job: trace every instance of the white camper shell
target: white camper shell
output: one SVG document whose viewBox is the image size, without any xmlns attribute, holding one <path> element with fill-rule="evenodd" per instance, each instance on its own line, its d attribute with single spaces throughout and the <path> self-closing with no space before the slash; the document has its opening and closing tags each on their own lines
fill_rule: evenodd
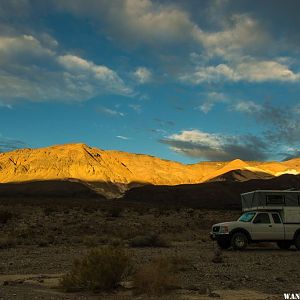
<svg viewBox="0 0 300 300">
<path fill-rule="evenodd" d="M 272 190 L 258 190 L 250 192 L 241 194 L 242 206 L 242 212 L 261 210 L 259 211 L 277 211 L 280 213 L 283 223 L 288 224 L 300 224 L 300 191 L 294 191 L 286 190 L 288 191 Z"/>
</svg>

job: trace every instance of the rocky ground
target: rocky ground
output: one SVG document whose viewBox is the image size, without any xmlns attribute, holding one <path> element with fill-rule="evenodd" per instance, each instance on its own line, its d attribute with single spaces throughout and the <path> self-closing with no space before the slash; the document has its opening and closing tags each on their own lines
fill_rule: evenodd
<svg viewBox="0 0 300 300">
<path fill-rule="evenodd" d="M 236 219 L 239 212 L 200 210 L 185 208 L 167 209 L 163 207 L 150 207 L 127 205 L 118 206 L 105 203 L 80 204 L 73 202 L 52 201 L 51 205 L 45 201 L 33 202 L 5 200 L 1 202 L 0 211 L 0 299 L 148 299 L 210 299 L 214 297 L 224 299 L 283 299 L 283 292 L 300 292 L 300 254 L 294 249 L 284 251 L 271 244 L 253 245 L 243 252 L 227 250 L 220 253 L 215 243 L 208 238 L 210 226 L 216 222 Z M 144 294 L 137 294 L 132 284 L 130 275 L 113 293 L 98 294 L 87 292 L 65 293 L 58 287 L 61 276 L 70 269 L 75 258 L 83 257 L 91 248 L 111 245 L 121 247 L 129 254 L 135 269 L 144 264 L 157 258 L 175 258 L 178 266 L 175 276 L 177 285 L 166 294 L 151 296 Z M 140 247 L 133 243 L 137 236 L 146 236 L 155 234 L 161 242 L 149 247 Z"/>
</svg>

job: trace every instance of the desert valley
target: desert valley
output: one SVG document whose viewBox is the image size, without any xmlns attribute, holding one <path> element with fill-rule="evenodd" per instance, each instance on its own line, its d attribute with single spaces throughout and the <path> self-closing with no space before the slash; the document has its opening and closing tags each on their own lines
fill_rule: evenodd
<svg viewBox="0 0 300 300">
<path fill-rule="evenodd" d="M 240 193 L 257 189 L 300 189 L 300 159 L 281 162 L 245 162 L 238 159 L 228 162 L 203 162 L 191 165 L 186 165 L 146 155 L 96 149 L 83 144 L 68 144 L 36 149 L 22 149 L 0 154 L 0 224 L 1 228 L 0 245 L 1 258 L 0 267 L 0 298 L 7 299 L 209 299 L 216 297 L 223 299 L 282 299 L 282 292 L 293 290 L 299 281 L 300 275 L 297 265 L 299 258 L 295 249 L 281 250 L 271 243 L 255 245 L 244 251 L 221 251 L 215 243 L 208 238 L 211 225 L 218 222 L 237 219 L 240 213 Z M 77 286 L 66 274 L 74 269 L 74 259 L 78 261 L 93 251 L 104 251 L 108 249 L 110 256 L 103 259 L 117 259 L 113 255 L 126 257 L 126 271 L 113 289 L 100 289 Z"/>
</svg>

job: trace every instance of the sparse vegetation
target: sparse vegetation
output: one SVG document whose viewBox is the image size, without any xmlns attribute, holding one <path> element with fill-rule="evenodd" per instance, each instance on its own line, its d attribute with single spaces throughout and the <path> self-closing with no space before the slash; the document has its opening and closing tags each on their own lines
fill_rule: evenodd
<svg viewBox="0 0 300 300">
<path fill-rule="evenodd" d="M 107 211 L 107 216 L 109 217 L 116 218 L 121 217 L 123 212 L 123 208 L 122 207 L 114 206 L 110 208 Z"/>
<path fill-rule="evenodd" d="M 92 235 L 88 235 L 84 236 L 83 240 L 83 244 L 88 247 L 91 248 L 96 247 L 98 244 L 97 237 Z"/>
<path fill-rule="evenodd" d="M 131 263 L 130 257 L 122 248 L 105 247 L 104 248 L 91 250 L 87 255 L 80 259 L 75 260 L 71 271 L 62 277 L 60 284 L 63 289 L 68 292 L 84 290 L 89 291 L 110 291 L 116 288 L 118 283 L 120 282 L 130 269 Z"/>
<path fill-rule="evenodd" d="M 3 209 L 0 209 L 0 224 L 5 224 L 9 222 L 7 221 L 9 221 L 14 217 L 14 213 L 10 210 L 5 208 L 1 208 Z"/>
<path fill-rule="evenodd" d="M 134 238 L 130 241 L 130 246 L 133 247 L 168 247 L 171 245 L 170 244 L 166 239 L 159 235 L 154 233 L 150 233 L 152 234 L 140 235 L 139 235 Z"/>
<path fill-rule="evenodd" d="M 134 277 L 134 286 L 138 294 L 159 295 L 167 293 L 173 289 L 178 288 L 178 281 L 174 272 L 176 271 L 176 267 L 172 259 L 164 257 L 159 257 L 150 262 L 141 266 L 137 271 Z"/>
<path fill-rule="evenodd" d="M 217 263 L 222 263 L 224 262 L 222 250 L 218 248 L 214 251 L 214 255 L 212 259 L 212 262 Z"/>
<path fill-rule="evenodd" d="M 0 236 L 0 249 L 4 249 L 13 248 L 16 246 L 16 239 L 14 237 L 6 235 L 2 236 Z"/>
</svg>

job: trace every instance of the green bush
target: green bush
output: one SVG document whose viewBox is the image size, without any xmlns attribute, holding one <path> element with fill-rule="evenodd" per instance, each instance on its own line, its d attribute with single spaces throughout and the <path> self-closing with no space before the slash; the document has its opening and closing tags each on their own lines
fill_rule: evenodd
<svg viewBox="0 0 300 300">
<path fill-rule="evenodd" d="M 91 250 L 86 256 L 80 259 L 76 259 L 70 272 L 63 276 L 60 283 L 61 286 L 66 292 L 79 291 L 83 290 L 88 291 L 110 291 L 116 288 L 119 282 L 127 275 L 131 265 L 131 260 L 124 250 L 120 248 L 106 247 L 104 248 Z"/>
<path fill-rule="evenodd" d="M 152 233 L 153 234 L 139 235 L 137 236 L 130 241 L 130 246 L 133 247 L 169 247 L 169 243 L 167 240 L 156 234 Z"/>
<path fill-rule="evenodd" d="M 176 272 L 176 267 L 173 262 L 170 258 L 160 257 L 155 259 L 151 262 L 147 264 L 141 266 L 137 271 L 133 279 L 137 294 L 159 295 L 164 294 L 178 287 L 178 280 L 174 272 Z"/>
</svg>

